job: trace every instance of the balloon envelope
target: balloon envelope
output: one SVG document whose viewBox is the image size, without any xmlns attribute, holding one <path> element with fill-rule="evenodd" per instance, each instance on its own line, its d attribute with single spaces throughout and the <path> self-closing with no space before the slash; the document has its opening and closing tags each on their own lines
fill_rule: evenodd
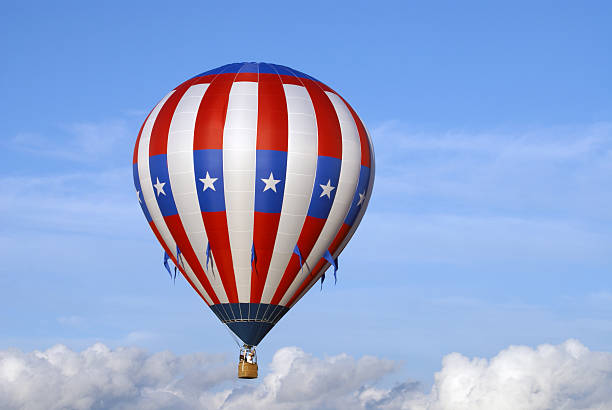
<svg viewBox="0 0 612 410">
<path fill-rule="evenodd" d="M 338 93 L 312 77 L 284 66 L 262 63 L 234 63 L 210 70 L 185 81 L 165 96 L 148 115 L 137 138 L 133 161 L 134 182 L 141 207 L 152 230 L 164 249 L 191 285 L 217 316 L 247 345 L 257 345 L 282 316 L 313 286 L 346 245 L 361 220 L 371 194 L 374 175 L 374 160 L 371 142 L 366 129 L 356 113 Z"/>
</svg>

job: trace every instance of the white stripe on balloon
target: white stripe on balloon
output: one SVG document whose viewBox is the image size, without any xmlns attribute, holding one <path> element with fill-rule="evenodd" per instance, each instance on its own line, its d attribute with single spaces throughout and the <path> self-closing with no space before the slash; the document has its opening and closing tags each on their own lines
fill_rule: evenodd
<svg viewBox="0 0 612 410">
<path fill-rule="evenodd" d="M 369 133 L 366 129 L 368 139 L 370 158 L 370 175 L 364 201 L 362 204 L 354 221 L 346 236 L 333 254 L 335 259 L 344 249 L 354 234 L 364 215 L 366 210 L 372 193 L 375 173 L 375 160 L 372 141 Z M 320 273 L 300 294 L 293 302 L 289 308 L 293 307 L 312 287 L 330 265 L 326 263 Z"/>
<path fill-rule="evenodd" d="M 333 105 L 340 124 L 342 139 L 342 156 L 339 180 L 335 198 L 324 226 L 307 259 L 308 266 L 314 268 L 325 253 L 338 232 L 350 208 L 359 179 L 361 156 L 360 141 L 357 126 L 350 112 L 342 100 L 335 93 L 325 92 Z M 310 273 L 303 269 L 297 276 L 282 299 L 281 304 L 286 305 Z"/>
<path fill-rule="evenodd" d="M 234 82 L 230 91 L 226 119 L 223 134 L 223 170 L 225 201 L 228 233 L 239 302 L 246 303 L 250 302 L 251 280 L 251 251 L 253 240 L 255 184 L 255 173 L 257 130 L 258 82 Z"/>
<path fill-rule="evenodd" d="M 317 128 L 316 117 L 312 101 L 305 87 L 288 84 L 283 84 L 287 104 L 288 122 L 288 150 L 285 189 L 277 235 L 262 298 L 261 303 L 270 303 L 285 271 L 297 242 L 307 214 L 314 183 L 318 154 Z"/>
<path fill-rule="evenodd" d="M 174 92 L 174 90 L 160 101 L 150 114 L 143 128 L 139 142 L 137 158 L 138 160 L 138 171 L 143 198 L 151 216 L 153 222 L 171 253 L 176 259 L 176 244 L 164 220 L 160 209 L 156 199 L 151 180 L 149 165 L 149 146 L 152 129 L 159 112 L 168 99 Z M 185 271 L 191 280 L 201 293 L 210 305 L 212 301 L 186 261 L 182 260 L 184 264 Z"/>
<path fill-rule="evenodd" d="M 186 232 L 190 244 L 216 295 L 222 303 L 227 303 L 228 299 L 218 274 L 214 275 L 211 269 L 212 265 L 206 266 L 206 249 L 208 240 L 203 221 L 198 199 L 194 167 L 194 155 L 193 151 L 195 126 L 198 109 L 209 84 L 197 84 L 188 89 L 177 105 L 170 124 L 168 135 L 167 157 L 169 177 L 175 203 L 181 222 Z"/>
</svg>

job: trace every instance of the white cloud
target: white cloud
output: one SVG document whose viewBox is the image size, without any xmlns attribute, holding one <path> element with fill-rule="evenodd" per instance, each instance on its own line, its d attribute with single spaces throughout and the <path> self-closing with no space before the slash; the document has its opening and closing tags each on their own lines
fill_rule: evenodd
<svg viewBox="0 0 612 410">
<path fill-rule="evenodd" d="M 260 384 L 250 388 L 235 389 L 228 395 L 223 408 L 232 409 L 254 408 L 258 409 L 345 408 L 356 408 L 360 406 L 357 394 L 365 386 L 375 382 L 385 375 L 396 369 L 397 364 L 389 360 L 366 356 L 357 360 L 345 354 L 321 360 L 305 353 L 301 349 L 293 347 L 279 350 L 273 357 L 270 374 L 266 375 Z"/>
<path fill-rule="evenodd" d="M 169 352 L 150 354 L 135 348 L 120 348 L 113 351 L 101 344 L 96 344 L 81 352 L 75 352 L 60 344 L 42 352 L 23 353 L 14 349 L 0 352 L 0 409 L 80 409 L 137 408 L 161 409 L 166 408 L 197 408 L 199 401 L 209 398 L 214 402 L 217 393 L 211 393 L 211 389 L 234 376 L 234 369 L 219 356 L 199 353 L 177 356 Z"/>
<path fill-rule="evenodd" d="M 612 353 L 592 352 L 576 340 L 569 340 L 560 345 L 542 345 L 535 349 L 523 346 L 513 346 L 501 352 L 491 360 L 476 358 L 471 360 L 457 353 L 450 354 L 444 358 L 442 370 L 435 377 L 436 382 L 431 395 L 432 409 L 475 409 L 597 409 L 612 408 Z"/>
<path fill-rule="evenodd" d="M 365 408 L 448 410 L 493 410 L 596 409 L 612 409 L 612 353 L 592 352 L 576 340 L 569 340 L 559 345 L 541 345 L 535 349 L 524 346 L 511 346 L 489 360 L 481 358 L 468 358 L 458 353 L 449 354 L 443 360 L 441 372 L 436 373 L 434 386 L 429 394 L 420 394 L 405 385 L 385 390 L 373 388 L 360 393 L 362 398 L 368 397 L 364 403 Z"/>
<path fill-rule="evenodd" d="M 606 409 L 612 409 L 612 353 L 592 352 L 575 339 L 559 345 L 542 345 L 534 349 L 526 346 L 510 346 L 491 359 L 469 358 L 457 353 L 446 355 L 430 393 L 424 393 L 419 382 L 409 381 L 398 383 L 392 388 L 377 387 L 381 379 L 398 369 L 398 362 L 368 356 L 356 359 L 345 354 L 319 359 L 295 347 L 280 349 L 273 357 L 268 372 L 256 381 L 240 381 L 235 379 L 236 365 L 219 356 L 199 353 L 179 356 L 169 352 L 150 354 L 136 348 L 120 348 L 113 351 L 101 344 L 96 344 L 81 352 L 75 352 L 61 345 L 39 352 L 24 353 L 17 350 L 0 351 L 0 407 L 8 409 L 94 409 L 98 408 L 131 409 L 352 409 L 468 410 Z"/>
</svg>

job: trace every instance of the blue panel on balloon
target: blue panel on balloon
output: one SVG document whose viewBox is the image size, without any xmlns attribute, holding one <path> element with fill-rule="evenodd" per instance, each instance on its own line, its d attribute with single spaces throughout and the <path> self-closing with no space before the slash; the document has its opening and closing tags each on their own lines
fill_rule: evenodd
<svg viewBox="0 0 612 410">
<path fill-rule="evenodd" d="M 275 323 L 276 323 L 290 310 L 286 308 L 283 308 L 283 306 L 279 306 L 280 310 L 279 308 L 277 312 L 276 311 L 276 315 L 272 318 L 272 322 Z"/>
<path fill-rule="evenodd" d="M 344 221 L 347 225 L 352 226 L 358 214 L 361 209 L 365 204 L 365 197 L 369 182 L 370 174 L 370 168 L 362 165 L 360 171 L 359 179 L 356 191 L 353 198 L 350 209 Z"/>
<path fill-rule="evenodd" d="M 230 63 L 232 64 L 227 64 L 208 71 L 200 74 L 195 77 L 198 77 L 208 75 L 227 73 L 237 73 L 239 69 L 242 65 L 242 63 Z"/>
<path fill-rule="evenodd" d="M 246 345 L 257 346 L 259 343 L 272 328 L 273 324 L 262 322 L 230 322 L 226 324 Z"/>
<path fill-rule="evenodd" d="M 229 320 L 233 319 L 233 316 L 230 309 L 228 304 L 218 304 L 220 305 L 215 305 L 213 306 L 218 306 L 218 308 L 221 314 L 221 316 L 225 317 L 225 320 L 223 320 L 224 323 Z"/>
<path fill-rule="evenodd" d="M 225 203 L 223 173 L 223 151 L 219 149 L 194 150 L 194 165 L 196 189 L 201 212 L 216 212 L 225 211 Z"/>
<path fill-rule="evenodd" d="M 194 78 L 209 75 L 213 75 L 227 73 L 268 73 L 277 74 L 309 79 L 314 81 L 318 81 L 317 79 L 309 75 L 282 65 L 264 63 L 245 62 L 241 63 L 233 63 L 218 67 L 199 74 L 193 77 Z"/>
<path fill-rule="evenodd" d="M 259 73 L 275 74 L 279 74 L 271 64 L 265 63 L 259 63 Z"/>
<path fill-rule="evenodd" d="M 308 211 L 308 216 L 324 219 L 328 217 L 332 205 L 336 194 L 340 173 L 341 163 L 341 159 L 325 156 L 318 156 L 315 181 Z"/>
<path fill-rule="evenodd" d="M 268 304 L 260 304 L 257 312 L 255 318 L 255 320 L 259 321 L 263 320 L 263 318 L 266 312 L 270 307 L 270 305 Z"/>
<path fill-rule="evenodd" d="M 290 69 L 293 71 L 294 75 L 298 77 L 305 78 L 315 81 L 319 81 L 317 79 L 311 76 L 297 70 L 293 69 Z"/>
<path fill-rule="evenodd" d="M 194 77 L 200 77 L 208 75 L 215 75 L 223 72 L 232 64 L 227 64 L 207 71 L 199 74 Z"/>
<path fill-rule="evenodd" d="M 256 157 L 255 201 L 255 206 L 254 210 L 257 212 L 276 213 L 280 213 L 284 194 L 287 163 L 287 152 L 272 150 L 256 150 Z"/>
<path fill-rule="evenodd" d="M 256 320 L 257 314 L 261 304 L 251 303 L 249 303 L 249 318 L 254 319 Z"/>
<path fill-rule="evenodd" d="M 246 303 L 225 303 L 210 306 L 218 318 L 224 323 L 245 343 L 251 345 L 257 345 L 279 320 L 290 310 L 286 306 L 264 304 Z M 223 315 L 223 311 L 227 312 L 231 311 L 229 319 L 222 319 L 228 315 Z"/>
<path fill-rule="evenodd" d="M 271 64 L 270 64 L 276 71 L 278 74 L 282 75 L 286 75 L 295 77 L 296 75 L 296 73 L 289 68 L 281 65 Z"/>
<path fill-rule="evenodd" d="M 249 318 L 249 303 L 239 303 L 240 313 L 240 318 L 244 320 Z"/>
<path fill-rule="evenodd" d="M 154 193 L 156 199 L 162 214 L 164 217 L 178 214 L 178 212 L 174 200 L 170 183 L 167 164 L 167 154 L 160 154 L 149 157 L 149 162 L 151 181 Z"/>
<path fill-rule="evenodd" d="M 242 65 L 239 69 L 238 72 L 245 73 L 258 73 L 259 71 L 259 64 L 257 63 L 242 63 Z"/>
<path fill-rule="evenodd" d="M 238 303 L 230 303 L 232 304 L 228 304 L 232 312 L 232 317 L 236 320 L 240 320 L 241 318 L 240 312 L 239 305 Z"/>
</svg>

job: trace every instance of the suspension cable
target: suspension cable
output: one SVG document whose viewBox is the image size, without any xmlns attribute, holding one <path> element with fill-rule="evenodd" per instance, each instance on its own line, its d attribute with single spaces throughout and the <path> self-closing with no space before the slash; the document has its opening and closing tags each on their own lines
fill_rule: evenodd
<svg viewBox="0 0 612 410">
<path fill-rule="evenodd" d="M 235 342 L 239 349 L 240 348 L 242 347 L 238 339 L 235 335 L 227 325 L 228 324 L 222 323 L 221 324 L 228 332 L 232 338 Z"/>
</svg>

